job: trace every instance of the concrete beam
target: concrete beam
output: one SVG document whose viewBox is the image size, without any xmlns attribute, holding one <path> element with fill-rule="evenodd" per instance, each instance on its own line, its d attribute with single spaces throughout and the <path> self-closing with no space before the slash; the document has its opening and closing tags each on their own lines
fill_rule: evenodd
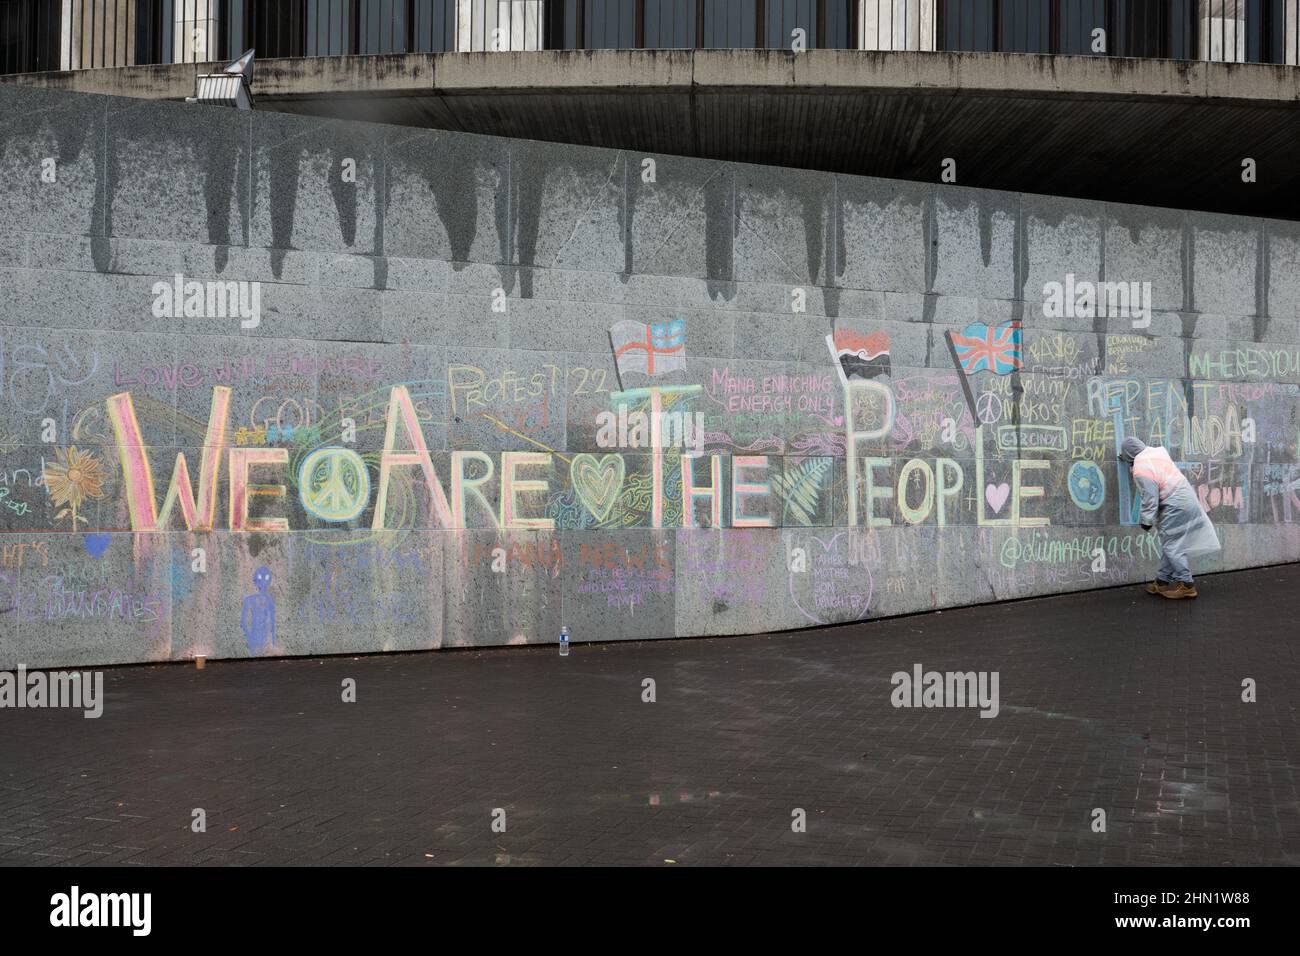
<svg viewBox="0 0 1300 956">
<path fill-rule="evenodd" d="M 1300 219 L 1300 165 L 1293 154 L 1300 139 L 1300 69 L 1285 66 L 1116 58 L 971 53 L 733 50 L 602 50 L 516 53 L 447 53 L 260 60 L 253 85 L 258 108 L 350 119 L 934 182 L 943 158 L 958 160 L 958 181 L 964 185 Z M 195 74 L 219 66 L 188 64 L 16 76 L 10 82 L 96 93 L 179 100 L 192 93 Z M 1259 180 L 1248 185 L 1239 180 L 1242 159 L 1256 160 Z"/>
<path fill-rule="evenodd" d="M 451 95 L 485 91 L 688 90 L 692 88 L 893 90 L 938 89 L 1043 95 L 1061 94 L 1150 97 L 1188 97 L 1283 104 L 1300 103 L 1300 70 L 1287 66 L 1189 61 L 998 53 L 817 50 L 795 55 L 781 50 L 618 50 L 412 54 L 312 57 L 258 60 L 254 94 L 272 100 L 347 94 L 416 95 L 433 91 Z M 224 63 L 156 65 L 18 75 L 4 78 L 13 82 L 87 92 L 177 100 L 191 93 L 194 74 L 220 69 Z"/>
</svg>

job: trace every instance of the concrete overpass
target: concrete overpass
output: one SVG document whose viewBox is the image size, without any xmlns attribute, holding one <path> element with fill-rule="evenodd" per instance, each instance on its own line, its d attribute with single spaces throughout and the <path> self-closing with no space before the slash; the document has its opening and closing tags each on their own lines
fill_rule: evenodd
<svg viewBox="0 0 1300 956">
<path fill-rule="evenodd" d="M 277 59 L 258 62 L 253 90 L 260 109 L 924 181 L 938 181 L 944 158 L 957 160 L 957 183 L 973 186 L 1300 220 L 1300 68 L 1192 61 L 959 52 L 774 51 L 729 50 L 622 50 L 415 54 Z M 193 93 L 194 75 L 212 67 L 178 64 L 14 76 L 9 82 L 156 99 L 181 99 Z M 1256 160 L 1257 182 L 1242 183 L 1242 161 Z"/>
</svg>

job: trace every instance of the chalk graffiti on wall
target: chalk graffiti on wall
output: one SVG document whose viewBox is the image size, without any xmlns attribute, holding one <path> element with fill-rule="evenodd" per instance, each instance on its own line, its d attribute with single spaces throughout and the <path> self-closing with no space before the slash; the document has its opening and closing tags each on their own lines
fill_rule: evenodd
<svg viewBox="0 0 1300 956">
<path fill-rule="evenodd" d="M 12 225 L 24 240 L 5 261 L 0 330 L 0 665 L 177 658 L 322 653 L 553 640 L 564 623 L 584 640 L 763 631 L 841 623 L 931 607 L 1150 579 L 1159 541 L 1139 529 L 1131 475 L 1116 453 L 1128 435 L 1167 447 L 1218 528 L 1225 550 L 1195 571 L 1300 558 L 1300 368 L 1291 234 L 1274 223 L 1181 218 L 1181 243 L 1168 244 L 1169 217 L 1093 205 L 815 177 L 660 159 L 656 183 L 640 180 L 625 160 L 557 148 L 537 153 L 487 139 L 455 142 L 466 201 L 430 203 L 425 176 L 390 163 L 374 210 L 291 197 L 322 169 L 272 181 L 276 249 L 259 247 L 267 230 L 199 204 L 180 210 L 128 195 L 110 236 L 58 236 L 72 219 L 59 201 Z M 1138 266 L 1160 282 L 1148 327 L 1041 313 L 1036 290 L 1064 266 L 1082 275 Z M 211 281 L 265 282 L 266 306 L 257 330 L 150 313 L 152 271 L 168 262 Z M 154 220 L 167 226 L 144 242 L 128 234 Z M 264 180 L 249 205 L 266 212 Z"/>
<path fill-rule="evenodd" d="M 863 619 L 870 612 L 874 588 L 870 565 L 865 562 L 857 562 L 851 549 L 850 532 L 841 531 L 825 535 L 812 534 L 796 539 L 792 547 L 802 549 L 801 557 L 807 562 L 805 570 L 788 572 L 788 580 L 791 599 L 800 614 L 813 624 L 846 623 Z"/>
<path fill-rule="evenodd" d="M 73 530 L 77 530 L 78 522 L 90 523 L 88 519 L 77 512 L 88 502 L 103 498 L 104 471 L 101 462 L 92 454 L 83 451 L 79 452 L 75 445 L 66 449 L 60 448 L 56 451 L 57 461 L 46 464 L 43 475 L 46 488 L 55 505 L 60 509 L 56 514 L 57 519 L 67 518 Z"/>
<path fill-rule="evenodd" d="M 253 655 L 261 654 L 276 648 L 276 612 L 275 599 L 269 592 L 273 573 L 263 565 L 257 569 L 253 576 L 253 583 L 257 591 L 243 598 L 240 623 L 247 641 L 249 653 Z"/>
<path fill-rule="evenodd" d="M 1181 429 L 1180 459 L 1205 462 L 1207 499 L 1241 505 L 1250 489 L 1242 410 L 1222 391 L 1204 394 L 1200 412 L 1189 415 L 1172 383 L 1115 380 L 1087 382 L 1087 415 L 1071 419 L 1069 383 L 1043 416 L 1062 423 L 1001 425 L 994 430 L 967 418 L 957 425 L 961 403 L 951 375 L 915 373 L 895 385 L 871 378 L 844 383 L 841 441 L 854 457 L 739 455 L 716 442 L 697 457 L 669 447 L 643 453 L 444 449 L 430 444 L 408 385 L 390 387 L 382 448 L 368 455 L 337 443 L 295 450 L 292 469 L 288 449 L 260 446 L 230 447 L 230 387 L 214 386 L 196 470 L 184 451 L 176 453 L 161 499 L 156 492 L 156 450 L 146 443 L 130 391 L 107 396 L 104 411 L 115 437 L 114 462 L 132 532 L 142 533 L 175 528 L 203 532 L 225 525 L 231 531 L 272 532 L 351 522 L 385 530 L 399 477 L 421 492 L 435 528 L 555 529 L 567 496 L 570 511 L 581 511 L 586 527 L 602 527 L 618 512 L 617 526 L 662 528 L 670 505 L 677 526 L 705 524 L 740 526 L 754 517 L 734 505 L 758 498 L 774 498 L 772 525 L 811 524 L 828 494 L 837 457 L 850 489 L 871 483 L 868 494 L 877 510 L 910 494 L 876 481 L 882 458 L 859 452 L 946 451 L 933 459 L 884 460 L 906 471 L 926 508 L 904 500 L 906 514 L 948 522 L 963 512 L 938 506 L 969 493 L 971 463 L 997 474 L 998 480 L 975 481 L 988 509 L 1001 516 L 1026 470 L 1051 471 L 1056 456 L 1066 457 L 1057 488 L 1082 510 L 1094 510 L 1106 499 L 1103 469 L 1078 465 L 1108 460 L 1085 446 L 1115 446 L 1123 433 L 1148 434 L 1155 440 Z M 41 471 L 45 491 L 56 507 L 55 518 L 77 529 L 92 522 L 84 509 L 103 497 L 108 474 L 97 450 L 59 446 Z M 654 414 L 661 414 L 670 393 L 700 394 L 676 385 L 614 394 L 644 400 Z M 298 509 L 276 516 L 258 514 L 255 498 L 287 499 L 291 487 Z M 861 491 L 826 519 L 856 524 L 864 505 Z M 1229 489 L 1220 479 L 1227 462 L 1240 468 Z M 1294 390 L 1270 396 L 1294 407 Z M 1250 425 L 1271 429 L 1271 420 L 1259 413 Z M 280 476 L 276 484 L 252 480 L 274 472 Z M 689 514 L 681 505 L 684 488 L 693 503 Z M 12 497 L 13 484 L 5 483 L 0 496 Z M 976 522 L 996 520 L 977 509 Z M 1021 407 L 1034 403 L 1018 394 Z M 1284 453 L 1294 455 L 1294 439 Z"/>
<path fill-rule="evenodd" d="M 150 654 L 170 654 L 172 617 L 182 613 L 226 633 L 224 648 L 252 655 L 292 653 L 304 634 L 419 628 L 427 622 L 430 590 L 457 574 L 467 595 L 521 580 L 616 619 L 648 619 L 694 600 L 715 617 L 771 608 L 784 625 L 842 623 L 893 608 L 954 553 L 977 541 L 983 578 L 996 596 L 1127 579 L 1156 556 L 1151 537 L 1136 533 L 1132 483 L 1114 456 L 1126 434 L 1167 445 L 1217 524 L 1300 526 L 1300 386 L 1259 374 L 1285 368 L 1286 355 L 1206 358 L 1199 367 L 1240 373 L 1240 381 L 1136 377 L 1144 346 L 1115 339 L 1103 376 L 1086 337 L 1061 332 L 1027 339 L 1013 322 L 942 330 L 931 363 L 908 364 L 901 340 L 877 329 L 834 328 L 816 362 L 755 362 L 685 357 L 686 326 L 667 319 L 623 330 L 607 355 L 543 356 L 499 349 L 444 356 L 435 368 L 380 357 L 397 346 L 325 359 L 271 341 L 263 353 L 168 364 L 101 360 L 94 350 L 6 346 L 0 388 L 10 434 L 0 450 L 0 522 L 10 537 L 0 554 L 0 598 L 21 620 L 90 628 L 103 622 L 143 638 Z M 598 431 L 611 421 L 641 423 L 647 438 L 608 448 Z M 58 439 L 45 443 L 25 420 L 52 416 Z M 698 443 L 675 438 L 698 415 L 703 423 Z M 445 552 L 429 552 L 428 534 L 453 536 Z M 193 551 L 207 548 L 213 566 L 195 571 Z M 1102 573 L 1092 570 L 1098 548 L 1110 559 Z M 942 579 L 925 602 L 943 603 Z M 238 562 L 219 558 L 233 544 Z"/>
</svg>

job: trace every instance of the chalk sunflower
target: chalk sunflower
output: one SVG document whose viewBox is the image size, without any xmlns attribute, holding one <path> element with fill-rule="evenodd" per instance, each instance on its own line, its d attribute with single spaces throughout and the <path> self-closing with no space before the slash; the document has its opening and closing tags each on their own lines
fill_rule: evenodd
<svg viewBox="0 0 1300 956">
<path fill-rule="evenodd" d="M 47 490 L 57 506 L 63 506 L 55 518 L 70 517 L 74 531 L 78 522 L 88 520 L 77 514 L 78 510 L 87 499 L 99 499 L 104 496 L 103 485 L 106 476 L 102 463 L 91 453 L 77 450 L 74 445 L 66 449 L 56 449 L 57 461 L 45 464 L 44 477 Z"/>
</svg>

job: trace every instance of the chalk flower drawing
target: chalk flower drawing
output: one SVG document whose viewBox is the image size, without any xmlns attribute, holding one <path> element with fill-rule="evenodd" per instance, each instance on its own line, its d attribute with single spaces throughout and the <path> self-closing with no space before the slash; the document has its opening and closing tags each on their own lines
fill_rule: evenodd
<svg viewBox="0 0 1300 956">
<path fill-rule="evenodd" d="M 74 445 L 66 449 L 56 449 L 57 462 L 45 464 L 44 478 L 48 492 L 61 510 L 56 514 L 56 518 L 70 517 L 74 531 L 78 522 L 88 520 L 77 514 L 78 510 L 87 499 L 97 500 L 104 496 L 103 485 L 106 476 L 101 462 L 91 453 L 78 451 Z"/>
</svg>

